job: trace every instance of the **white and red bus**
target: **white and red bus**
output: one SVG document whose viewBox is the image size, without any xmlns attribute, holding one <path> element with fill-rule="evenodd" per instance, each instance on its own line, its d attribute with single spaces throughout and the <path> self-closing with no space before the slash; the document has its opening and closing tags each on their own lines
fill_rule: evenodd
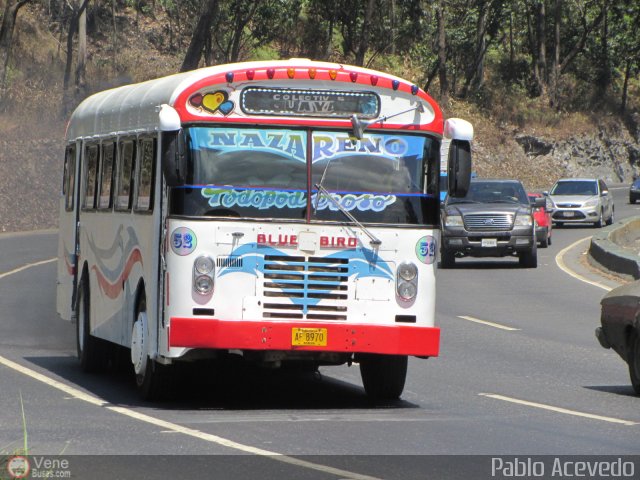
<svg viewBox="0 0 640 480">
<path fill-rule="evenodd" d="M 458 118 L 444 121 L 438 104 L 416 85 L 389 74 L 358 67 L 299 59 L 214 66 L 97 93 L 82 102 L 72 115 L 67 130 L 60 222 L 57 304 L 60 317 L 77 322 L 78 357 L 84 370 L 100 369 L 117 350 L 129 352 L 139 388 L 147 399 L 161 393 L 163 375 L 174 363 L 238 355 L 249 361 L 275 367 L 296 362 L 312 367 L 358 362 L 367 395 L 394 399 L 403 393 L 409 355 L 424 358 L 438 355 L 440 331 L 435 322 L 435 279 L 439 234 L 440 145 L 444 134 L 452 139 L 448 161 L 450 195 L 464 195 L 469 180 L 472 125 Z"/>
</svg>

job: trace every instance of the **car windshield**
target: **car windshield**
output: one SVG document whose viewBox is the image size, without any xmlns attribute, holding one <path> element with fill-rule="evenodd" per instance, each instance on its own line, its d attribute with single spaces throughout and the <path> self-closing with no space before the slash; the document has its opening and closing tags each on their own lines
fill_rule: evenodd
<svg viewBox="0 0 640 480">
<path fill-rule="evenodd" d="M 597 182 L 591 180 L 579 181 L 570 181 L 558 181 L 549 194 L 554 195 L 586 195 L 591 196 L 597 194 Z"/>
<path fill-rule="evenodd" d="M 368 133 L 361 139 L 355 139 L 348 132 L 255 128 L 216 128 L 195 126 L 187 129 L 189 148 L 189 171 L 185 186 L 173 188 L 170 206 L 171 214 L 193 216 L 217 216 L 295 220 L 347 221 L 344 210 L 361 222 L 392 224 L 432 224 L 436 222 L 439 205 L 437 194 L 439 143 L 435 139 L 422 135 Z"/>
<path fill-rule="evenodd" d="M 513 181 L 472 181 L 466 196 L 459 198 L 450 197 L 447 204 L 462 203 L 507 203 L 528 204 L 529 202 L 527 195 L 521 183 Z"/>
</svg>

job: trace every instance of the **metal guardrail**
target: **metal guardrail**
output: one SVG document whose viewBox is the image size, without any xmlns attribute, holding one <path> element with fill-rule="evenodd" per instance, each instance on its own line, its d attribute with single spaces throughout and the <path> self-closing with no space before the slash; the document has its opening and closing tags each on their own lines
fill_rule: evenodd
<svg viewBox="0 0 640 480">
<path fill-rule="evenodd" d="M 589 255 L 604 267 L 609 270 L 620 274 L 632 276 L 636 280 L 640 279 L 640 255 L 622 247 L 621 245 L 640 238 L 640 217 L 631 217 L 615 223 L 602 229 L 592 237 L 589 249 Z"/>
</svg>

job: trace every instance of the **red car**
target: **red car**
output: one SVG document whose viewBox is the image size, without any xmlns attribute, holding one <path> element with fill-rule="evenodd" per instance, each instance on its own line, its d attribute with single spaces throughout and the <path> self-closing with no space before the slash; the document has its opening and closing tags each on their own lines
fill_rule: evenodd
<svg viewBox="0 0 640 480">
<path fill-rule="evenodd" d="M 552 243 L 552 217 L 553 209 L 551 200 L 546 196 L 546 207 L 533 208 L 533 214 L 536 225 L 536 237 L 540 247 L 545 248 Z M 544 196 L 543 194 L 531 192 L 528 195 L 530 203 L 533 204 L 535 199 Z"/>
</svg>

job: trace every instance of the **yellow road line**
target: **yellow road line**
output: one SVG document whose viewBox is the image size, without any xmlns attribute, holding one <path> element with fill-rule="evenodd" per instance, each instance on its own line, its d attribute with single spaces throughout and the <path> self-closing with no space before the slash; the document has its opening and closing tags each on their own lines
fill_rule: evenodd
<svg viewBox="0 0 640 480">
<path fill-rule="evenodd" d="M 603 289 L 610 292 L 613 288 L 603 284 L 595 281 L 590 280 L 574 271 L 569 268 L 564 261 L 564 256 L 567 252 L 581 243 L 590 240 L 591 236 L 584 238 L 579 240 L 575 242 L 561 250 L 556 256 L 555 260 L 558 267 L 566 273 L 575 278 L 585 283 L 590 284 L 599 288 Z"/>
<path fill-rule="evenodd" d="M 508 331 L 518 331 L 521 329 L 511 327 L 488 321 L 475 318 L 471 316 L 458 316 L 458 318 L 477 323 Z"/>
<path fill-rule="evenodd" d="M 602 421 L 630 426 L 637 425 L 639 424 L 636 422 L 609 417 L 591 414 L 545 404 L 522 400 L 497 394 L 479 393 L 478 395 L 494 399 L 541 409 L 569 415 L 592 419 Z"/>
</svg>

